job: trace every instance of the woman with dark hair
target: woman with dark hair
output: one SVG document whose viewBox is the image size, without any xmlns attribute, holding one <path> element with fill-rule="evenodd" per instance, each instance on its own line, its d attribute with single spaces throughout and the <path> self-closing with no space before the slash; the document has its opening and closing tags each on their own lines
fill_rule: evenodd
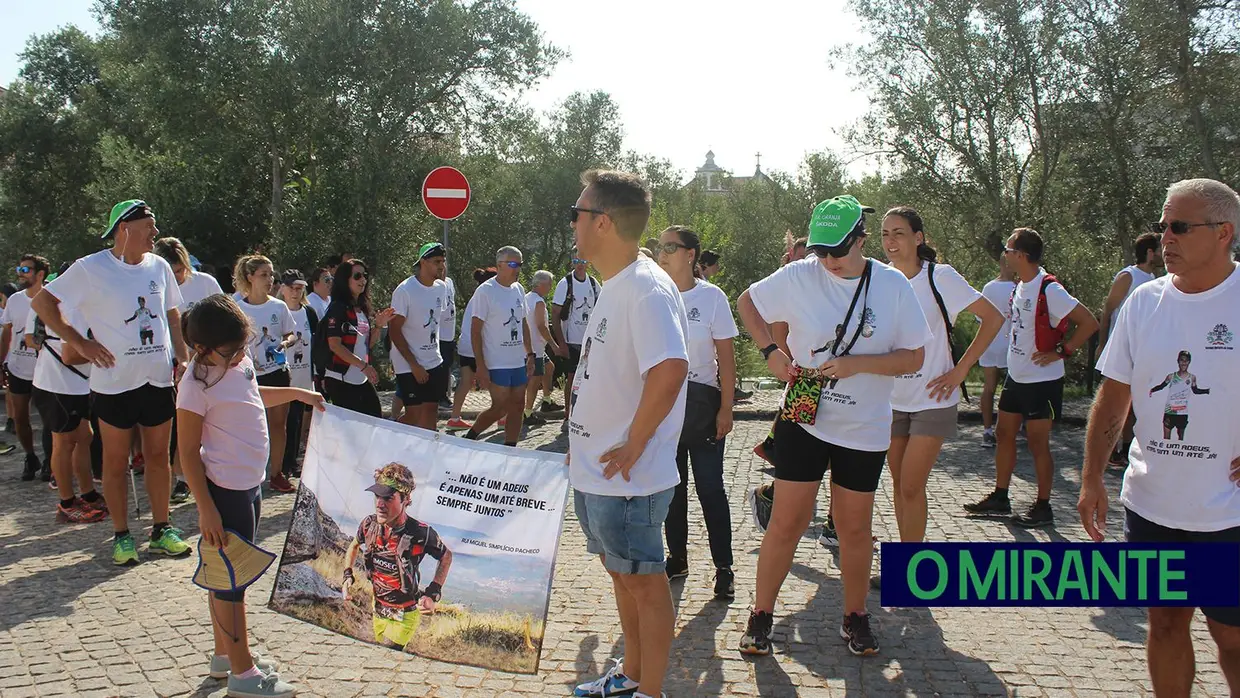
<svg viewBox="0 0 1240 698">
<path fill-rule="evenodd" d="M 892 401 L 891 440 L 887 460 L 892 476 L 895 511 L 901 542 L 921 542 L 925 537 L 927 517 L 926 487 L 930 470 L 937 460 L 944 441 L 957 434 L 957 408 L 964 379 L 1004 325 L 1004 314 L 949 265 L 938 263 L 936 250 L 928 244 L 922 219 L 914 208 L 896 207 L 887 212 L 882 223 L 882 245 L 890 264 L 908 278 L 933 335 L 925 347 L 925 360 L 919 370 L 896 377 Z M 981 324 L 973 340 L 958 361 L 952 338 L 952 329 L 959 314 L 967 310 L 977 316 Z"/>
<path fill-rule="evenodd" d="M 363 261 L 356 259 L 349 259 L 339 265 L 334 275 L 330 304 L 326 313 L 325 335 L 329 352 L 324 380 L 324 390 L 329 400 L 335 405 L 382 419 L 382 410 L 375 386 L 378 381 L 378 373 L 370 363 L 370 353 L 381 337 L 381 331 L 394 315 L 391 308 L 375 313 L 372 308 L 369 293 L 369 272 Z"/>
<path fill-rule="evenodd" d="M 687 315 L 689 331 L 687 339 L 689 364 L 685 420 L 675 458 L 680 474 L 666 521 L 667 575 L 671 579 L 687 576 L 689 571 L 687 555 L 689 463 L 691 459 L 695 487 L 706 524 L 712 560 L 715 568 L 714 594 L 717 599 L 734 599 L 734 579 L 730 513 L 723 475 L 724 439 L 734 426 L 732 410 L 736 368 L 733 340 L 739 333 L 727 298 L 722 290 L 703 279 L 699 267 L 701 248 L 699 234 L 683 226 L 671 226 L 662 233 L 658 244 L 659 264 L 671 277 L 680 291 Z"/>
<path fill-rule="evenodd" d="M 477 368 L 472 342 L 471 332 L 463 329 L 458 342 L 457 351 L 460 368 L 460 379 L 453 397 L 452 412 L 446 426 L 449 431 L 468 430 L 473 425 L 462 419 L 462 412 L 465 399 L 475 383 L 474 379 Z M 475 269 L 472 276 L 479 286 L 497 275 L 497 270 L 492 267 L 485 269 Z M 471 328 L 474 309 L 472 297 L 464 311 L 461 328 Z M 501 420 L 500 426 L 505 423 Z"/>
</svg>

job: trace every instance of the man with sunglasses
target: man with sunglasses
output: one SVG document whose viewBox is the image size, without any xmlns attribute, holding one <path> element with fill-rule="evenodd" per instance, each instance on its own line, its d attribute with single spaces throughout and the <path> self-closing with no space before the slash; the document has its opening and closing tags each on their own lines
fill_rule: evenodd
<svg viewBox="0 0 1240 698">
<path fill-rule="evenodd" d="M 32 254 L 22 255 L 16 270 L 20 291 L 10 296 L 0 317 L 0 355 L 3 359 L 3 372 L 0 376 L 0 385 L 5 385 L 11 397 L 11 414 L 19 440 L 26 454 L 22 480 L 29 481 L 39 474 L 41 464 L 35 452 L 30 415 L 30 409 L 35 369 L 38 354 L 36 348 L 26 344 L 25 331 L 33 297 L 38 295 L 50 270 L 48 259 Z M 51 480 L 50 462 L 51 454 L 45 452 L 45 461 L 42 465 L 42 480 L 46 482 Z"/>
<path fill-rule="evenodd" d="M 600 285 L 587 271 L 588 261 L 574 248 L 572 252 L 572 273 L 558 281 L 553 295 L 550 317 L 550 327 L 557 346 L 554 359 L 558 373 L 565 376 L 564 390 L 565 396 L 566 426 L 571 415 L 572 406 L 569 396 L 581 358 L 581 352 L 591 311 L 597 303 Z M 580 214 L 573 208 L 569 219 L 575 224 Z"/>
<path fill-rule="evenodd" d="M 1122 528 L 1129 543 L 1240 543 L 1240 444 L 1235 426 L 1240 407 L 1240 355 L 1236 334 L 1240 326 L 1240 268 L 1232 258 L 1239 248 L 1240 198 L 1231 187 L 1211 179 L 1192 179 L 1170 185 L 1158 224 L 1167 274 L 1136 289 L 1120 308 L 1109 342 L 1096 366 L 1104 376 L 1088 422 L 1078 515 L 1093 541 L 1104 541 L 1109 498 L 1104 478 L 1108 456 L 1120 435 L 1131 404 L 1136 416 L 1135 434 L 1120 494 Z M 1155 696 L 1189 696 L 1195 676 L 1192 624 L 1196 608 L 1148 608 L 1147 659 Z M 1232 695 L 1240 694 L 1240 606 L 1202 608 Z M 1190 356 L 1195 378 L 1211 390 L 1192 390 L 1192 425 L 1183 442 L 1165 438 L 1168 421 L 1166 393 L 1155 391 L 1165 383 L 1169 366 L 1184 369 Z"/>
<path fill-rule="evenodd" d="M 521 251 L 514 247 L 507 246 L 497 250 L 496 261 L 497 275 L 480 285 L 471 300 L 474 310 L 470 330 L 477 368 L 476 373 L 479 386 L 490 391 L 491 405 L 479 415 L 465 437 L 476 440 L 480 434 L 501 418 L 505 419 L 505 445 L 515 446 L 521 436 L 525 386 L 533 373 L 535 363 L 531 337 L 525 322 L 525 290 L 517 280 L 523 257 Z"/>
<path fill-rule="evenodd" d="M 996 488 L 981 501 L 964 505 L 966 513 L 979 517 L 1010 518 L 1013 524 L 1028 528 L 1052 526 L 1054 522 L 1050 499 L 1054 475 L 1054 462 L 1049 443 L 1054 420 L 1062 413 L 1064 362 L 1098 330 L 1099 324 L 1091 311 L 1076 299 L 1056 280 L 1049 280 L 1042 265 L 1044 245 L 1041 235 L 1031 228 L 1017 228 L 1007 240 L 1004 255 L 1018 282 L 1011 299 L 1010 327 L 1011 331 L 1007 360 L 1008 370 L 999 402 L 996 436 Z M 1012 516 L 1008 490 L 1016 463 L 1016 437 L 1023 420 L 1027 444 L 1034 461 L 1037 483 L 1037 498 L 1025 513 Z M 1076 326 L 1069 337 L 1066 323 Z"/>
</svg>

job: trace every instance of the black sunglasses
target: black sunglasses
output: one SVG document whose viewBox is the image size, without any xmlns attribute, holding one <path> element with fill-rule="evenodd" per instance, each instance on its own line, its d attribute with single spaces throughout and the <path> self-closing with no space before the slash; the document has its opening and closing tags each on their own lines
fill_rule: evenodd
<svg viewBox="0 0 1240 698">
<path fill-rule="evenodd" d="M 1187 234 L 1191 228 L 1222 225 L 1222 222 L 1198 223 L 1189 223 L 1177 220 L 1164 223 L 1160 221 L 1151 223 L 1149 227 L 1151 231 L 1158 234 L 1162 234 L 1169 228 L 1171 232 L 1178 236 Z"/>
<path fill-rule="evenodd" d="M 853 247 L 853 240 L 849 240 L 843 244 L 834 247 L 818 246 L 812 246 L 808 249 L 818 257 L 823 258 L 829 257 L 834 258 L 842 258 L 847 256 Z"/>
<path fill-rule="evenodd" d="M 689 246 L 674 242 L 666 242 L 659 245 L 658 251 L 659 251 L 665 254 L 674 254 L 681 249 L 691 250 L 693 248 Z"/>
<path fill-rule="evenodd" d="M 363 271 L 364 272 L 355 272 L 352 276 L 352 280 L 359 280 L 368 279 L 368 273 Z"/>
<path fill-rule="evenodd" d="M 596 215 L 604 215 L 607 213 L 601 210 L 584 208 L 574 205 L 569 207 L 570 209 L 570 221 L 575 224 L 578 220 L 580 213 L 588 213 Z"/>
</svg>

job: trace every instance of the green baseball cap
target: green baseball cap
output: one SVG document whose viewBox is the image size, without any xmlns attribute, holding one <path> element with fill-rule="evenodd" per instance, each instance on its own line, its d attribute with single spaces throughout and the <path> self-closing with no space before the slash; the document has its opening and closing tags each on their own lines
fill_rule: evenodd
<svg viewBox="0 0 1240 698">
<path fill-rule="evenodd" d="M 842 195 L 820 202 L 813 210 L 809 227 L 808 246 L 836 247 L 850 240 L 851 234 L 862 220 L 865 213 L 876 213 L 874 208 L 862 205 L 852 195 Z"/>
<path fill-rule="evenodd" d="M 145 201 L 136 199 L 121 202 L 115 205 L 111 210 L 108 227 L 100 239 L 108 239 L 114 235 L 119 223 L 137 220 L 155 216 Z"/>
<path fill-rule="evenodd" d="M 444 247 L 441 243 L 435 242 L 431 242 L 422 245 L 419 252 L 418 261 L 431 257 L 446 256 L 446 252 Z"/>
</svg>

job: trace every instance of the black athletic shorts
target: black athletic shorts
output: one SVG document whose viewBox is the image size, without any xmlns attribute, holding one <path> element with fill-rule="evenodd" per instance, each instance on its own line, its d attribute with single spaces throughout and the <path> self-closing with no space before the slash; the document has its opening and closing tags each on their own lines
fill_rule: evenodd
<svg viewBox="0 0 1240 698">
<path fill-rule="evenodd" d="M 569 351 L 569 357 L 552 356 L 557 372 L 565 374 L 575 374 L 581 358 L 582 346 L 578 344 L 567 344 Z"/>
<path fill-rule="evenodd" d="M 256 539 L 261 518 L 261 485 L 247 490 L 233 490 L 220 487 L 208 479 L 208 491 L 219 514 L 223 528 L 234 531 L 246 540 L 252 542 Z M 213 592 L 218 599 L 231 602 L 242 602 L 245 596 L 245 589 L 233 592 Z"/>
<path fill-rule="evenodd" d="M 151 428 L 167 423 L 175 417 L 176 403 L 176 393 L 173 387 L 159 387 L 146 384 L 138 388 L 118 394 L 105 394 L 92 392 L 90 410 L 102 422 L 119 429 L 131 429 L 137 426 Z"/>
<path fill-rule="evenodd" d="M 1150 521 L 1125 507 L 1124 529 L 1126 541 L 1133 543 L 1167 543 L 1174 544 L 1197 543 L 1240 543 L 1240 526 L 1216 531 L 1205 532 L 1189 531 L 1170 528 Z M 1227 607 L 1202 607 L 1202 612 L 1209 619 L 1228 626 L 1240 626 L 1240 605 Z"/>
<path fill-rule="evenodd" d="M 450 374 L 450 369 L 446 363 L 442 363 L 428 372 L 428 379 L 426 383 L 418 383 L 412 372 L 396 374 L 397 394 L 405 406 L 415 406 L 425 404 L 437 404 L 447 396 Z"/>
<path fill-rule="evenodd" d="M 32 400 L 41 417 L 44 425 L 53 433 L 71 433 L 78 429 L 83 420 L 90 421 L 90 398 L 89 394 L 73 395 L 57 394 L 35 388 Z"/>
<path fill-rule="evenodd" d="M 459 354 L 459 364 L 462 369 L 468 368 L 469 369 L 476 372 L 477 370 L 476 358 L 472 356 L 467 356 L 463 354 Z"/>
<path fill-rule="evenodd" d="M 1032 383 L 1020 383 L 1013 380 L 1009 375 L 1005 380 L 998 407 L 998 411 L 1021 414 L 1026 420 L 1056 420 L 1061 416 L 1063 397 L 1063 379 Z"/>
<path fill-rule="evenodd" d="M 34 389 L 32 381 L 20 378 L 14 375 L 5 368 L 5 372 L 9 393 L 16 395 L 31 395 Z"/>
<path fill-rule="evenodd" d="M 447 341 L 440 341 L 439 344 L 443 364 L 447 366 L 450 372 L 456 358 L 457 343 L 454 339 Z"/>
<path fill-rule="evenodd" d="M 798 424 L 780 419 L 775 422 L 774 430 L 775 452 L 775 479 L 799 482 L 821 482 L 829 469 L 831 473 L 831 482 L 851 491 L 870 493 L 877 491 L 886 457 L 886 450 L 874 452 L 855 450 L 823 441 L 808 432 Z"/>
<path fill-rule="evenodd" d="M 1164 414 L 1163 421 L 1164 428 L 1168 429 L 1185 430 L 1188 424 L 1188 415 L 1186 414 Z"/>
<path fill-rule="evenodd" d="M 280 369 L 257 377 L 257 382 L 260 387 L 291 387 L 291 372 L 287 369 Z"/>
</svg>

